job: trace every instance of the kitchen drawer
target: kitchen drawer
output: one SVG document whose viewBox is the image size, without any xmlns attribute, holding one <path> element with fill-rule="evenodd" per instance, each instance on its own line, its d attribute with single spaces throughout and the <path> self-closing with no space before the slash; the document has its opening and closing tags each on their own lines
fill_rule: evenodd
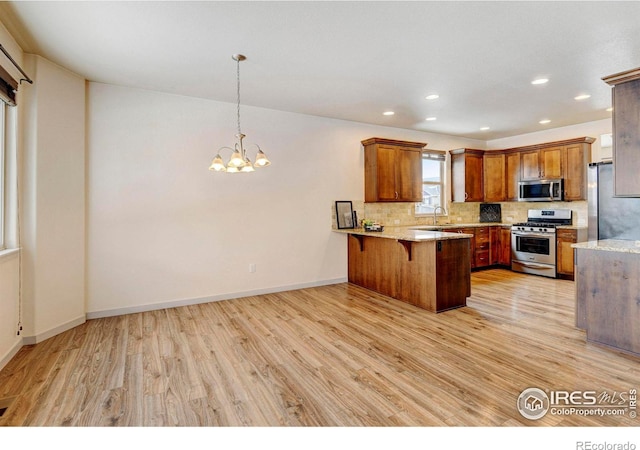
<svg viewBox="0 0 640 450">
<path fill-rule="evenodd" d="M 479 238 L 484 238 L 489 239 L 490 234 L 490 230 L 489 227 L 478 227 L 476 230 L 476 237 Z"/>
<path fill-rule="evenodd" d="M 475 258 L 475 266 L 478 267 L 485 267 L 490 265 L 490 254 L 488 249 L 486 250 L 480 250 L 476 249 Z"/>
</svg>

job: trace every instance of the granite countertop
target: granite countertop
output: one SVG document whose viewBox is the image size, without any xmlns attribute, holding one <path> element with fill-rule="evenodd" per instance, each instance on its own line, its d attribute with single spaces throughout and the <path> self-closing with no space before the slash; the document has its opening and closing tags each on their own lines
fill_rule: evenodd
<svg viewBox="0 0 640 450">
<path fill-rule="evenodd" d="M 630 240 L 626 240 L 606 239 L 608 240 L 589 241 L 580 243 L 576 243 L 571 245 L 572 248 L 599 251 L 619 252 L 626 253 L 633 253 L 640 254 L 640 241 Z"/>
<path fill-rule="evenodd" d="M 332 231 L 340 233 L 366 236 L 416 242 L 456 239 L 470 238 L 474 235 L 461 233 L 452 233 L 418 229 L 412 229 L 412 227 L 385 227 L 383 232 L 371 232 L 365 231 L 361 228 L 351 229 L 335 229 Z"/>
<path fill-rule="evenodd" d="M 492 222 L 474 223 L 452 223 L 432 225 L 395 226 L 385 226 L 384 232 L 369 232 L 365 231 L 361 228 L 349 229 L 333 229 L 333 231 L 345 234 L 352 234 L 410 241 L 418 241 L 439 240 L 465 238 L 474 237 L 470 234 L 463 234 L 456 232 L 450 233 L 445 230 L 449 229 L 474 228 L 494 226 L 510 227 L 514 224 L 508 223 Z M 588 228 L 585 226 L 566 225 L 556 227 L 562 229 L 574 229 L 578 230 Z"/>
<path fill-rule="evenodd" d="M 433 225 L 417 225 L 404 227 L 404 228 L 424 230 L 433 230 L 448 229 L 467 228 L 483 227 L 494 226 L 510 226 L 513 224 L 508 224 L 496 222 L 485 222 L 481 223 L 475 222 L 477 223 L 449 223 Z"/>
</svg>

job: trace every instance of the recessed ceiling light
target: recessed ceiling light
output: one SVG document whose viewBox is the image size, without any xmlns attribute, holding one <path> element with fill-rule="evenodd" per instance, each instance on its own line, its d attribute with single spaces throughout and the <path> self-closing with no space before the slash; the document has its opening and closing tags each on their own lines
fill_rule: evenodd
<svg viewBox="0 0 640 450">
<path fill-rule="evenodd" d="M 431 94 L 425 97 L 427 98 L 425 99 L 429 100 L 433 100 L 439 98 L 439 95 L 437 94 Z"/>
<path fill-rule="evenodd" d="M 539 78 L 532 81 L 531 84 L 536 85 L 546 84 L 549 80 L 550 79 L 544 78 Z"/>
<path fill-rule="evenodd" d="M 551 122 L 549 119 L 542 119 L 544 120 L 540 120 L 539 123 L 542 124 L 547 124 Z"/>
<path fill-rule="evenodd" d="M 384 114 L 383 115 L 387 116 L 391 116 L 395 114 L 394 111 L 386 111 L 382 113 Z"/>
<path fill-rule="evenodd" d="M 583 100 L 590 98 L 590 95 L 588 94 L 582 94 L 575 97 L 573 98 L 578 101 Z"/>
<path fill-rule="evenodd" d="M 485 131 L 490 130 L 490 127 L 486 126 L 485 127 L 481 127 L 480 129 L 481 131 Z"/>
<path fill-rule="evenodd" d="M 428 117 L 427 116 L 426 121 L 434 121 L 438 118 L 434 117 Z"/>
</svg>

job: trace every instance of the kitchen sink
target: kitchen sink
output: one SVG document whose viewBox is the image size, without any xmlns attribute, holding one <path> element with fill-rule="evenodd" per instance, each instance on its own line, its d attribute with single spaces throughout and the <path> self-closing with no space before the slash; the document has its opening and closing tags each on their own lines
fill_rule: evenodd
<svg viewBox="0 0 640 450">
<path fill-rule="evenodd" d="M 444 227 L 440 226 L 428 226 L 424 225 L 426 226 L 420 226 L 410 227 L 411 230 L 426 231 L 442 231 Z"/>
</svg>

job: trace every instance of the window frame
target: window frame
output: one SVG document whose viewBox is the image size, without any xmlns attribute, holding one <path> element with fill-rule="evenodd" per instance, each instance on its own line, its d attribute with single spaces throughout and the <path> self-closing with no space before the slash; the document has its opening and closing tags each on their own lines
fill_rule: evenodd
<svg viewBox="0 0 640 450">
<path fill-rule="evenodd" d="M 6 248 L 6 232 L 7 226 L 6 222 L 7 214 L 6 210 L 7 202 L 7 190 L 6 182 L 7 178 L 6 169 L 7 166 L 6 161 L 6 143 L 7 139 L 6 135 L 7 111 L 7 105 L 4 101 L 0 101 L 0 251 L 5 250 Z"/>
<path fill-rule="evenodd" d="M 435 215 L 440 216 L 448 215 L 444 212 L 447 210 L 447 198 L 446 191 L 447 193 L 446 172 L 446 151 L 428 149 L 430 150 L 422 150 L 422 160 L 426 159 L 438 161 L 440 164 L 440 172 L 439 181 L 437 182 L 426 181 L 422 180 L 421 184 L 424 193 L 424 186 L 440 186 L 440 201 L 438 206 L 442 207 L 445 211 L 441 210 Z M 415 216 L 432 216 L 433 212 L 420 211 L 421 206 L 425 205 L 424 198 L 423 196 L 423 201 L 415 204 Z"/>
</svg>

